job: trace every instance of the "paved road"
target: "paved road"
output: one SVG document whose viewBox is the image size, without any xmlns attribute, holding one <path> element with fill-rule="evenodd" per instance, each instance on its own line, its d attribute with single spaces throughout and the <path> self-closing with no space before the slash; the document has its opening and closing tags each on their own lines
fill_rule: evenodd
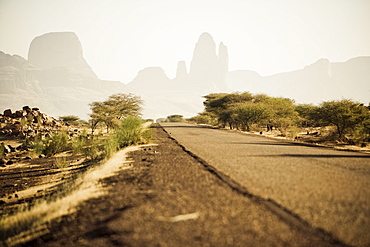
<svg viewBox="0 0 370 247">
<path fill-rule="evenodd" d="M 168 133 L 189 151 L 203 160 L 218 171 L 236 182 L 253 196 L 274 201 L 285 211 L 304 222 L 308 223 L 314 229 L 323 229 L 344 243 L 351 245 L 370 246 L 370 155 L 353 152 L 338 151 L 327 148 L 310 147 L 271 139 L 255 135 L 250 135 L 224 130 L 215 129 L 181 123 L 167 123 L 162 125 Z"/>
</svg>

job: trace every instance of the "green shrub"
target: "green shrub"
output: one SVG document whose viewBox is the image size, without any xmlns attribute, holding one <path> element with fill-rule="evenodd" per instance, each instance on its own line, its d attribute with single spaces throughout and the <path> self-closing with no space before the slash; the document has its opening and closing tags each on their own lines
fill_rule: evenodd
<svg viewBox="0 0 370 247">
<path fill-rule="evenodd" d="M 65 156 L 61 157 L 56 157 L 55 160 L 54 164 L 59 168 L 65 168 L 69 166 L 69 162 L 67 160 Z"/>
<path fill-rule="evenodd" d="M 100 147 L 103 145 L 98 142 L 99 141 L 94 139 L 86 143 L 85 147 L 83 148 L 82 152 L 85 156 L 85 157 L 90 159 L 93 160 L 98 160 L 103 157 L 101 157 L 102 149 L 104 148 Z"/>
<path fill-rule="evenodd" d="M 28 122 L 26 117 L 22 117 L 20 121 L 20 122 L 22 126 L 22 127 L 26 126 Z"/>
<path fill-rule="evenodd" d="M 116 135 L 112 134 L 114 135 L 110 135 L 108 139 L 106 141 L 104 145 L 104 153 L 105 157 L 110 158 L 113 154 L 119 150 L 120 146 Z"/>
<path fill-rule="evenodd" d="M 43 141 L 41 136 L 36 136 L 34 140 L 30 143 L 30 147 L 32 148 L 34 156 L 38 156 L 44 153 L 45 147 L 44 141 Z"/>
<path fill-rule="evenodd" d="M 139 143 L 141 139 L 142 127 L 142 121 L 140 118 L 136 117 L 129 117 L 125 119 L 124 119 L 116 130 L 115 134 L 120 148 L 121 148 Z"/>
<path fill-rule="evenodd" d="M 1 143 L 0 146 L 0 158 L 6 157 L 5 156 L 5 148 L 4 143 Z"/>
<path fill-rule="evenodd" d="M 79 154 L 83 153 L 83 149 L 85 145 L 86 146 L 88 140 L 87 135 L 87 130 L 85 129 L 84 128 L 79 136 L 74 138 L 72 142 L 73 155 L 74 154 Z"/>
<path fill-rule="evenodd" d="M 43 152 L 45 155 L 49 157 L 58 153 L 69 150 L 71 149 L 69 144 L 68 141 L 69 137 L 66 131 L 62 130 L 61 132 L 53 134 L 51 138 L 48 138 L 45 142 L 45 149 Z"/>
<path fill-rule="evenodd" d="M 151 137 L 151 131 L 142 127 L 143 122 L 140 118 L 136 117 L 128 117 L 121 121 L 117 128 L 109 136 L 104 145 L 104 152 L 105 156 L 109 158 L 114 153 L 120 149 L 128 146 L 143 143 L 149 141 Z"/>
</svg>

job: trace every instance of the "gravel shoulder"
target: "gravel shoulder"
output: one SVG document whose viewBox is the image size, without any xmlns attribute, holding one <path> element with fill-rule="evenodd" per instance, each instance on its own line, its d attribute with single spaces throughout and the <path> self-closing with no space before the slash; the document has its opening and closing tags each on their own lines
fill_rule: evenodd
<svg viewBox="0 0 370 247">
<path fill-rule="evenodd" d="M 270 211 L 263 205 L 235 191 L 187 153 L 159 127 L 153 127 L 155 145 L 131 153 L 131 168 L 122 170 L 114 176 L 101 180 L 109 193 L 100 197 L 88 200 L 79 207 L 76 213 L 71 214 L 51 223 L 48 227 L 50 232 L 21 246 L 62 246 L 66 245 L 75 246 L 330 246 L 341 245 L 329 238 L 325 239 L 321 236 L 303 231 L 282 220 L 279 216 Z"/>
</svg>

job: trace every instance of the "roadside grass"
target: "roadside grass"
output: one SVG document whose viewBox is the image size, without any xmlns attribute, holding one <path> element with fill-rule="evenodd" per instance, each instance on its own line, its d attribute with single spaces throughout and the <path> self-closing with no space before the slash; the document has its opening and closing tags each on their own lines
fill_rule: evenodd
<svg viewBox="0 0 370 247">
<path fill-rule="evenodd" d="M 33 155 L 38 155 L 43 154 L 49 157 L 68 150 L 72 154 L 83 154 L 91 161 L 91 168 L 97 169 L 118 151 L 125 147 L 147 143 L 151 140 L 151 131 L 148 127 L 148 124 L 144 124 L 144 121 L 136 117 L 129 117 L 121 121 L 117 128 L 107 135 L 99 135 L 88 139 L 85 131 L 79 137 L 71 138 L 64 132 L 56 133 L 52 136 L 45 139 L 37 138 L 29 143 L 32 149 Z M 39 199 L 34 204 L 25 203 L 18 211 L 8 215 L 3 215 L 0 219 L 0 246 L 11 246 L 20 242 L 16 239 L 21 235 L 23 239 L 27 239 L 23 235 L 34 229 L 40 229 L 48 222 L 55 218 L 53 215 L 61 216 L 61 213 L 57 213 L 56 211 L 67 213 L 69 206 L 62 201 L 69 195 L 74 195 L 75 201 L 79 201 L 84 198 L 86 193 L 89 194 L 87 188 L 81 193 L 85 178 L 90 169 L 84 171 L 65 182 L 57 189 L 55 195 Z M 69 166 L 66 156 L 54 157 L 56 167 L 63 169 Z"/>
<path fill-rule="evenodd" d="M 66 168 L 69 166 L 69 162 L 67 160 L 65 156 L 61 156 L 63 157 L 55 157 L 55 163 L 54 161 L 55 166 L 61 169 Z"/>
<path fill-rule="evenodd" d="M 120 149 L 128 146 L 146 143 L 151 140 L 151 131 L 143 125 L 143 121 L 139 118 L 135 117 L 128 117 L 122 121 L 114 131 L 106 140 L 104 147 L 104 153 L 106 158 L 109 158 L 116 152 Z"/>
<path fill-rule="evenodd" d="M 0 159 L 5 157 L 5 148 L 4 143 L 0 143 Z"/>
</svg>

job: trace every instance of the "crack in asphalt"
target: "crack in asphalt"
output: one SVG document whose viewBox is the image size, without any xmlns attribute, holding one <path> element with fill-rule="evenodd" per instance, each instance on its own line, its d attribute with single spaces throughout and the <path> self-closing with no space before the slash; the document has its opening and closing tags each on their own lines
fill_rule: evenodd
<svg viewBox="0 0 370 247">
<path fill-rule="evenodd" d="M 172 137 L 170 133 L 161 126 L 160 127 L 168 136 L 172 140 L 179 146 L 181 147 L 183 151 L 187 153 L 201 164 L 202 164 L 205 169 L 214 175 L 233 190 L 242 195 L 248 198 L 254 202 L 265 207 L 265 208 L 279 217 L 283 221 L 289 225 L 309 235 L 320 239 L 331 244 L 339 246 L 349 246 L 338 239 L 337 239 L 330 233 L 321 228 L 316 228 L 310 225 L 307 221 L 303 219 L 298 215 L 292 212 L 272 199 L 270 198 L 266 199 L 254 194 L 250 193 L 247 188 L 243 186 L 236 181 L 232 179 L 227 175 L 217 170 L 217 169 L 195 154 L 187 149 L 187 148 Z"/>
</svg>

